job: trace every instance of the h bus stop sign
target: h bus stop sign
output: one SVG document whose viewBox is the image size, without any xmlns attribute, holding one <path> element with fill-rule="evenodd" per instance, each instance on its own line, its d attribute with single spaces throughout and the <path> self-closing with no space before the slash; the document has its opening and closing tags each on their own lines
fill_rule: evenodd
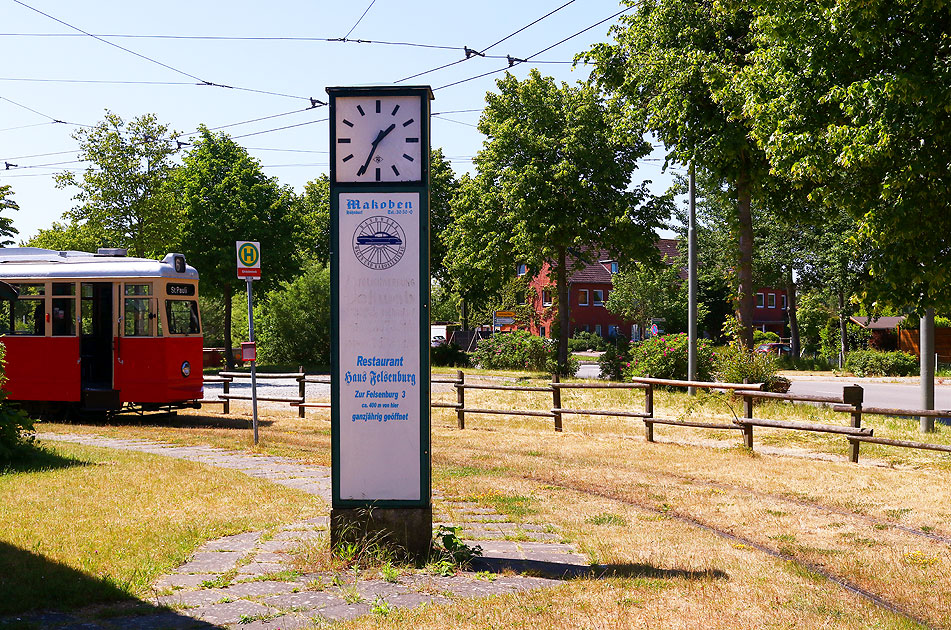
<svg viewBox="0 0 951 630">
<path fill-rule="evenodd" d="M 255 280 L 261 278 L 261 263 L 260 242 L 236 241 L 237 265 L 237 277 L 240 279 L 250 279 Z"/>
</svg>

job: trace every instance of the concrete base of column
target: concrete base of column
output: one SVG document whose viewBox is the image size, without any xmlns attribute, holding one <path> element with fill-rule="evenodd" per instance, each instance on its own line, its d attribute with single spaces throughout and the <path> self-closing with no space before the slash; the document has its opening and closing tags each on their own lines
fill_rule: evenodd
<svg viewBox="0 0 951 630">
<path fill-rule="evenodd" d="M 331 542 L 332 548 L 336 549 L 342 544 L 358 543 L 378 544 L 390 549 L 396 554 L 410 560 L 424 562 L 428 560 L 432 542 L 432 507 L 426 508 L 336 508 L 331 511 L 330 526 Z"/>
</svg>

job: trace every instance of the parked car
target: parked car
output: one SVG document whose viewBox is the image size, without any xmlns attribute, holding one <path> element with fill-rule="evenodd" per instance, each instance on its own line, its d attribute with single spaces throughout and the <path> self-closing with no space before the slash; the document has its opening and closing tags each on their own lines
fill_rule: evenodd
<svg viewBox="0 0 951 630">
<path fill-rule="evenodd" d="M 446 344 L 446 338 L 441 335 L 434 335 L 431 340 L 431 347 L 438 347 Z"/>
<path fill-rule="evenodd" d="M 767 343 L 761 344 L 754 349 L 755 353 L 768 354 L 766 353 L 775 354 L 778 356 L 792 356 L 792 349 L 789 344 L 776 342 Z"/>
</svg>

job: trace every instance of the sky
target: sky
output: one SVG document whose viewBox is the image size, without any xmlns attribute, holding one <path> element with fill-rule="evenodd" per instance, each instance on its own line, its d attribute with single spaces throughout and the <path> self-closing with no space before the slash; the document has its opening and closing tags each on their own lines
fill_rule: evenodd
<svg viewBox="0 0 951 630">
<path fill-rule="evenodd" d="M 475 127 L 487 93 L 509 65 L 506 56 L 529 61 L 511 66 L 512 74 L 523 79 L 532 67 L 569 84 L 587 79 L 587 68 L 571 64 L 575 54 L 608 37 L 608 30 L 624 7 L 615 0 L 437 2 L 431 1 L 359 0 L 344 2 L 275 0 L 214 2 L 100 0 L 82 3 L 64 0 L 0 0 L 0 184 L 10 184 L 21 210 L 9 214 L 24 240 L 56 221 L 74 205 L 75 189 L 56 189 L 53 173 L 85 168 L 77 159 L 78 145 L 72 134 L 83 125 L 95 125 L 109 109 L 127 121 L 149 112 L 187 139 L 202 124 L 227 132 L 260 161 L 266 173 L 300 192 L 304 184 L 329 170 L 327 107 L 312 108 L 312 99 L 327 101 L 325 87 L 360 85 L 430 85 L 433 89 L 432 145 L 443 149 L 457 175 L 472 170 L 472 159 L 485 140 Z M 639 166 L 635 181 L 652 180 L 652 189 L 661 194 L 671 183 L 671 172 L 662 173 L 663 149 L 659 148 Z M 465 48 L 485 53 L 466 58 Z"/>
</svg>

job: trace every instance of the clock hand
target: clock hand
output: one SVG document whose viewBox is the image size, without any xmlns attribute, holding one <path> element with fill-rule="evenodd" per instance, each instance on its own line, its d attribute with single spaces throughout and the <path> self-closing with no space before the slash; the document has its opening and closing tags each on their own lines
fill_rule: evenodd
<svg viewBox="0 0 951 630">
<path fill-rule="evenodd" d="M 366 173 L 378 144 L 396 127 L 395 123 L 390 125 L 387 129 L 381 130 L 375 140 L 371 144 L 371 149 L 363 166 L 357 171 L 357 175 L 361 176 Z"/>
</svg>

